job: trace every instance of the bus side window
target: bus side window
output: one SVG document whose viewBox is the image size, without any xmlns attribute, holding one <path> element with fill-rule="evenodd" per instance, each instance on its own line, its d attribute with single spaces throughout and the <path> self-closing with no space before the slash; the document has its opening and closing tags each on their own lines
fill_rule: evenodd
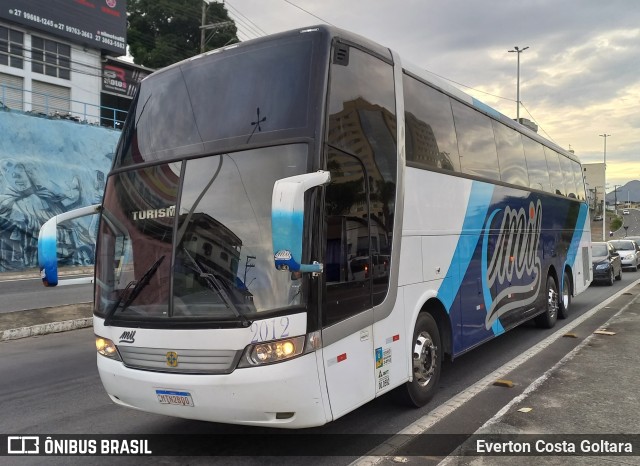
<svg viewBox="0 0 640 466">
<path fill-rule="evenodd" d="M 496 142 L 500 171 L 500 179 L 504 182 L 510 183 L 525 187 L 529 187 L 529 181 L 521 135 L 514 130 L 494 120 L 492 120 Z"/>
<path fill-rule="evenodd" d="M 343 217 L 339 222 L 347 222 L 350 228 L 359 229 L 358 236 L 350 234 L 349 239 L 356 247 L 350 251 L 352 258 L 346 270 L 357 280 L 365 274 L 364 261 L 368 262 L 367 275 L 373 275 L 373 296 L 371 305 L 377 305 L 383 302 L 389 291 L 389 277 L 388 268 L 392 245 L 391 239 L 393 230 L 396 205 L 397 164 L 396 115 L 393 67 L 390 63 L 357 48 L 338 43 L 337 48 L 342 53 L 348 50 L 348 61 L 342 60 L 332 62 L 329 101 L 327 144 L 355 157 L 350 161 L 340 159 L 349 167 L 359 164 L 363 171 L 362 175 L 367 188 L 366 199 L 353 206 L 350 212 L 337 214 Z M 382 266 L 372 269 L 371 255 L 382 256 Z M 376 244 L 371 248 L 368 241 L 371 236 L 376 237 Z M 354 218 L 345 221 L 347 215 Z M 332 164 L 339 158 L 332 158 Z M 348 178 L 345 185 L 353 180 Z M 383 268 L 386 260 L 387 269 Z"/>
<path fill-rule="evenodd" d="M 326 231 L 327 231 L 324 275 L 326 286 L 326 303 L 322 326 L 327 326 L 345 319 L 371 307 L 371 279 L 372 267 L 370 253 L 370 239 L 368 215 L 369 207 L 365 173 L 362 163 L 355 157 L 333 150 L 329 153 L 328 168 L 331 173 L 331 183 L 326 187 L 325 196 Z"/>
<path fill-rule="evenodd" d="M 450 98 L 444 94 L 411 77 L 404 75 L 403 79 L 405 103 L 406 147 L 407 161 L 414 163 L 426 168 L 434 168 L 460 172 L 460 162 Z"/>
<path fill-rule="evenodd" d="M 456 101 L 452 101 L 452 106 L 460 156 L 461 171 L 465 173 L 499 181 L 500 177 L 497 152 L 492 124 L 489 117 L 480 113 L 468 106 Z"/>
<path fill-rule="evenodd" d="M 574 161 L 570 161 L 573 168 L 574 176 L 576 187 L 576 197 L 581 201 L 586 201 L 586 196 L 584 180 L 580 164 Z"/>
<path fill-rule="evenodd" d="M 560 164 L 560 156 L 557 152 L 545 147 L 544 150 L 550 177 L 552 192 L 555 194 L 566 196 L 565 183 L 561 165 Z"/>
<path fill-rule="evenodd" d="M 566 157 L 560 156 L 560 161 L 565 182 L 567 192 L 567 196 L 571 198 L 576 199 L 576 184 L 572 165 L 572 161 Z"/>
<path fill-rule="evenodd" d="M 539 142 L 535 141 L 528 137 L 522 136 L 523 140 L 527 167 L 529 175 L 530 185 L 531 189 L 536 189 L 547 192 L 552 192 L 548 166 L 543 147 Z"/>
</svg>

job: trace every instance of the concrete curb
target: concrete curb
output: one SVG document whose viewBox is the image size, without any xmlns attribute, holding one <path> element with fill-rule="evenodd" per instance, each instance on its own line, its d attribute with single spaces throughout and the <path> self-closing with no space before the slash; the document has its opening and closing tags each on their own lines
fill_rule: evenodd
<svg viewBox="0 0 640 466">
<path fill-rule="evenodd" d="M 52 333 L 56 333 L 83 328 L 91 327 L 93 324 L 93 317 L 83 318 L 35 325 L 31 326 L 5 330 L 0 331 L 0 341 L 7 341 Z"/>
</svg>

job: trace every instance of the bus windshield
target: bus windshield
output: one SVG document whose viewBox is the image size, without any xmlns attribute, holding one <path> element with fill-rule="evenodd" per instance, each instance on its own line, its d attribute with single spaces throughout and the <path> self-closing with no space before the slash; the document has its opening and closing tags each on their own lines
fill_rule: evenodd
<svg viewBox="0 0 640 466">
<path fill-rule="evenodd" d="M 129 166 L 139 163 L 174 159 L 194 155 L 236 150 L 243 145 L 271 141 L 275 138 L 313 136 L 312 123 L 310 115 L 311 101 L 319 99 L 318 87 L 309 84 L 323 75 L 320 71 L 312 72 L 312 67 L 327 67 L 322 60 L 312 60 L 314 36 L 306 34 L 284 42 L 276 40 L 250 45 L 244 45 L 221 53 L 207 54 L 154 73 L 142 82 L 124 128 L 114 163 L 114 168 Z"/>
<path fill-rule="evenodd" d="M 107 188 L 99 238 L 96 271 L 96 314 L 107 319 L 144 321 L 168 319 L 194 321 L 245 323 L 258 313 L 300 306 L 303 280 L 292 274 L 276 270 L 273 259 L 271 229 L 271 194 L 276 179 L 306 173 L 308 145 L 292 144 L 211 156 L 141 168 L 112 175 Z"/>
</svg>

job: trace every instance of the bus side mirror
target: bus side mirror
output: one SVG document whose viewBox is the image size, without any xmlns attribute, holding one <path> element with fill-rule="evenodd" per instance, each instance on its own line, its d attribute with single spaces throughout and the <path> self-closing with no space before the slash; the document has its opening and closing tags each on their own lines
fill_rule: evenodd
<svg viewBox="0 0 640 466">
<path fill-rule="evenodd" d="M 309 189 L 314 187 L 328 184 L 330 180 L 330 171 L 319 171 L 314 173 L 304 174 L 277 180 L 274 185 L 272 197 L 272 237 L 275 266 L 278 270 L 322 273 L 322 264 L 317 263 L 311 264 L 301 264 L 302 252 L 304 213 L 304 193 Z"/>
<path fill-rule="evenodd" d="M 38 259 L 41 278 L 44 286 L 51 287 L 58 285 L 57 243 L 57 229 L 58 223 L 85 216 L 98 214 L 102 209 L 100 204 L 80 208 L 63 213 L 53 217 L 44 223 L 40 229 L 38 240 Z M 90 284 L 94 278 L 73 280 L 73 284 L 79 284 L 82 280 Z"/>
</svg>

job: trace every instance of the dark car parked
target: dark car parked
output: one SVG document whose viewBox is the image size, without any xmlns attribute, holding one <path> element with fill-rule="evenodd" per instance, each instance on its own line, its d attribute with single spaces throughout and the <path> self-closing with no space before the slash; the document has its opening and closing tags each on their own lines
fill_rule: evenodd
<svg viewBox="0 0 640 466">
<path fill-rule="evenodd" d="M 622 266 L 620 256 L 613 246 L 606 242 L 597 242 L 592 244 L 592 255 L 593 277 L 593 282 L 604 282 L 609 285 L 613 285 L 614 280 L 620 280 L 622 275 Z"/>
</svg>

